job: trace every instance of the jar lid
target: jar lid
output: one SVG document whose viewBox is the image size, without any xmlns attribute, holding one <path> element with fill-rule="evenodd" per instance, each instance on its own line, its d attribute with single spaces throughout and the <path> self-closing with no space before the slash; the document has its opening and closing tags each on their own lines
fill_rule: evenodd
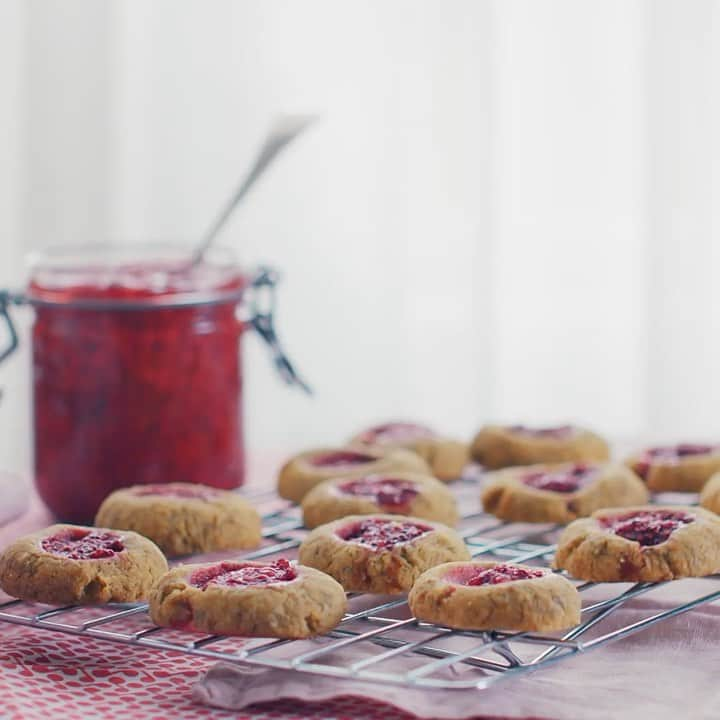
<svg viewBox="0 0 720 720">
<path fill-rule="evenodd" d="M 26 295 L 29 302 L 36 305 L 61 305 L 90 308 L 136 309 L 152 307 L 173 307 L 234 301 L 239 300 L 250 281 L 250 275 L 239 266 L 231 250 L 221 247 L 210 249 L 200 264 L 191 264 L 193 246 L 180 244 L 99 244 L 93 245 L 57 247 L 29 256 L 30 274 Z"/>
</svg>

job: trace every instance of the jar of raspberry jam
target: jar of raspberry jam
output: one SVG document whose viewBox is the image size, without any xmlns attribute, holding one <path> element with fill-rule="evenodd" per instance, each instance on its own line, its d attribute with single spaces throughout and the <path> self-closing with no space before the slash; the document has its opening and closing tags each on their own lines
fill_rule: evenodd
<svg viewBox="0 0 720 720">
<path fill-rule="evenodd" d="M 8 311 L 9 304 L 30 304 L 36 313 L 32 333 L 32 366 L 35 480 L 40 497 L 60 520 L 89 523 L 103 499 L 113 490 L 133 484 L 191 482 L 226 489 L 239 487 L 244 480 L 241 343 L 244 331 L 253 326 L 273 348 L 276 364 L 288 381 L 302 384 L 279 348 L 273 329 L 272 312 L 259 312 L 259 296 L 272 291 L 276 280 L 268 269 L 254 274 L 241 270 L 228 250 L 215 250 L 199 266 L 188 266 L 189 249 L 178 246 L 98 246 L 76 249 L 56 249 L 33 259 L 29 283 L 24 294 L 1 294 L 0 311 L 8 323 L 12 347 L 18 343 Z"/>
</svg>

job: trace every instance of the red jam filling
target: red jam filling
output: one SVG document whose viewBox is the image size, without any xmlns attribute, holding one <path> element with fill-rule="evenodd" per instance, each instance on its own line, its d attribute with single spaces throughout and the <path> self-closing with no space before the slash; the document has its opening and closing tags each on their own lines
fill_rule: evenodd
<svg viewBox="0 0 720 720">
<path fill-rule="evenodd" d="M 696 519 L 693 515 L 682 511 L 666 510 L 644 510 L 600 519 L 600 524 L 608 530 L 629 540 L 637 542 L 643 546 L 654 546 L 666 541 L 674 530 L 691 523 Z"/>
<path fill-rule="evenodd" d="M 236 269 L 203 265 L 182 273 L 173 265 L 157 263 L 114 267 L 82 267 L 36 271 L 28 292 L 36 305 L 33 332 L 33 386 L 35 429 L 35 474 L 39 493 L 54 515 L 69 522 L 91 522 L 102 500 L 115 489 L 126 487 L 129 480 L 137 484 L 162 484 L 166 478 L 230 489 L 241 485 L 244 479 L 243 427 L 240 407 L 241 379 L 239 344 L 244 326 L 236 316 L 237 299 L 248 281 Z M 226 300 L 175 307 L 162 307 L 183 292 L 191 299 L 220 291 L 229 295 Z M 126 308 L 126 304 L 143 302 L 142 307 Z M 71 303 L 90 302 L 90 308 Z"/>
<path fill-rule="evenodd" d="M 381 507 L 398 508 L 407 506 L 419 493 L 416 482 L 393 478 L 386 478 L 371 475 L 358 479 L 350 480 L 338 485 L 337 489 L 343 494 L 365 497 L 371 499 Z"/>
<path fill-rule="evenodd" d="M 569 467 L 550 472 L 537 471 L 528 473 L 520 478 L 524 484 L 537 489 L 563 493 L 570 493 L 575 492 L 589 483 L 597 469 L 580 463 Z"/>
<path fill-rule="evenodd" d="M 219 492 L 206 486 L 178 483 L 170 483 L 168 484 L 154 484 L 133 488 L 132 493 L 137 496 L 158 496 L 171 497 L 185 499 L 195 499 L 207 501 L 215 499 L 220 496 Z"/>
<path fill-rule="evenodd" d="M 350 450 L 340 450 L 322 454 L 312 458 L 311 464 L 317 467 L 326 468 L 345 467 L 370 463 L 376 461 L 377 457 L 363 453 Z"/>
<path fill-rule="evenodd" d="M 110 558 L 125 550 L 125 546 L 120 536 L 112 532 L 101 532 L 78 528 L 72 528 L 45 538 L 41 542 L 42 549 L 51 554 L 75 560 L 104 559 Z"/>
<path fill-rule="evenodd" d="M 336 533 L 340 538 L 346 541 L 364 545 L 374 550 L 385 550 L 390 549 L 399 544 L 411 541 L 431 531 L 432 527 L 419 523 L 399 521 L 385 519 L 369 518 L 340 528 Z"/>
<path fill-rule="evenodd" d="M 266 565 L 251 563 L 223 562 L 213 566 L 198 569 L 189 577 L 190 584 L 204 590 L 210 585 L 216 585 L 226 587 L 237 587 L 276 584 L 282 582 L 289 582 L 297 578 L 297 572 L 287 559 L 281 558 Z"/>
<path fill-rule="evenodd" d="M 660 446 L 646 449 L 641 457 L 635 464 L 634 469 L 641 477 L 645 479 L 651 466 L 656 462 L 663 463 L 677 463 L 679 459 L 695 456 L 710 454 L 718 450 L 718 445 L 685 443 L 681 443 L 673 446 Z"/>
<path fill-rule="evenodd" d="M 576 430 L 573 426 L 568 425 L 546 428 L 531 428 L 521 425 L 516 425 L 508 428 L 509 432 L 541 438 L 561 439 L 565 439 L 575 434 Z"/>
<path fill-rule="evenodd" d="M 495 585 L 513 581 L 537 578 L 546 575 L 542 570 L 523 567 L 502 563 L 492 567 L 482 568 L 470 565 L 454 569 L 444 577 L 448 581 L 460 585 L 472 586 Z"/>
<path fill-rule="evenodd" d="M 412 423 L 400 422 L 395 422 L 376 426 L 368 430 L 360 436 L 360 441 L 369 444 L 388 444 L 410 442 L 420 439 L 427 438 L 432 438 L 437 435 L 430 428 Z"/>
</svg>

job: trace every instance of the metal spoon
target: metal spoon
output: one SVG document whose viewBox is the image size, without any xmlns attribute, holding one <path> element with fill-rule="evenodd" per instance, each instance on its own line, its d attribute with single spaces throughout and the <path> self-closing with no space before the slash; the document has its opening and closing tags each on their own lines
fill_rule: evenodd
<svg viewBox="0 0 720 720">
<path fill-rule="evenodd" d="M 236 207 L 284 147 L 285 147 L 315 121 L 318 117 L 310 115 L 281 115 L 274 122 L 259 152 L 253 165 L 243 180 L 228 200 L 203 236 L 199 245 L 193 254 L 190 267 L 200 263 L 209 247 L 220 232 Z"/>
</svg>

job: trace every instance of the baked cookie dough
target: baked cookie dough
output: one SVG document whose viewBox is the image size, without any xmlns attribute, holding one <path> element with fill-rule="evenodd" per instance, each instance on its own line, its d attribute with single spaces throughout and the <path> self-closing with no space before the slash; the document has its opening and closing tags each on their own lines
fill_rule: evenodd
<svg viewBox="0 0 720 720">
<path fill-rule="evenodd" d="M 149 616 L 157 625 L 215 634 L 294 639 L 306 638 L 327 632 L 336 626 L 344 616 L 347 604 L 343 588 L 329 576 L 314 569 L 293 564 L 283 558 L 261 562 L 239 561 L 184 565 L 172 569 L 159 580 L 149 597 Z"/>
<path fill-rule="evenodd" d="M 650 447 L 626 460 L 627 465 L 645 481 L 649 489 L 656 492 L 699 492 L 711 475 L 720 470 L 720 445 L 683 443 L 679 445 Z"/>
<path fill-rule="evenodd" d="M 720 515 L 720 472 L 713 474 L 704 486 L 700 494 L 700 505 L 710 511 Z"/>
<path fill-rule="evenodd" d="M 430 466 L 433 476 L 443 481 L 450 481 L 460 477 L 464 468 L 469 461 L 469 448 L 467 443 L 439 436 L 430 428 L 410 422 L 391 422 L 371 427 L 357 434 L 351 440 L 349 444 L 364 447 L 403 448 L 413 451 L 422 457 Z"/>
<path fill-rule="evenodd" d="M 281 468 L 278 479 L 278 491 L 281 497 L 299 503 L 312 488 L 326 480 L 362 473 L 367 474 L 401 471 L 431 474 L 428 464 L 415 453 L 406 449 L 369 447 L 360 449 L 356 447 L 341 447 L 339 448 L 322 448 L 304 452 L 292 458 Z"/>
<path fill-rule="evenodd" d="M 167 569 L 167 562 L 163 554 L 153 542 L 132 531 L 118 532 L 104 528 L 58 524 L 18 539 L 0 553 L 0 586 L 7 594 L 24 600 L 54 605 L 85 604 L 101 604 L 111 602 L 132 602 L 144 599 L 154 583 Z"/>
<path fill-rule="evenodd" d="M 521 425 L 508 426 L 488 425 L 480 430 L 473 440 L 471 452 L 474 459 L 488 469 L 497 469 L 513 466 L 531 465 L 540 463 L 579 462 L 603 462 L 609 459 L 609 448 L 607 442 L 600 436 L 588 430 L 569 425 L 547 428 L 531 428 Z"/>
<path fill-rule="evenodd" d="M 415 473 L 385 473 L 369 475 L 362 474 L 326 481 L 312 489 L 302 500 L 303 521 L 306 527 L 311 528 L 351 515 L 369 515 L 383 513 L 412 516 L 437 521 L 450 526 L 456 525 L 458 516 L 455 497 L 446 486 L 432 477 Z"/>
<path fill-rule="evenodd" d="M 151 539 L 170 557 L 206 552 L 256 547 L 261 541 L 261 520 L 256 510 L 244 499 L 235 493 L 190 483 L 167 483 L 135 486 L 113 492 L 102 504 L 95 519 L 96 525 L 116 529 L 133 530 Z"/>
<path fill-rule="evenodd" d="M 631 470 L 623 465 L 608 464 L 565 463 L 511 468 L 492 472 L 482 492 L 482 503 L 485 510 L 503 520 L 520 522 L 557 523 L 567 523 L 579 517 L 589 516 L 598 509 L 609 507 L 634 506 L 648 502 L 649 494 L 644 484 Z"/>
<path fill-rule="evenodd" d="M 536 631 L 545 632 L 564 629 L 579 624 L 581 604 L 579 593 L 569 580 L 546 569 L 517 564 L 482 561 L 454 562 L 437 566 L 425 572 L 414 585 L 408 597 L 409 606 L 416 619 L 457 629 L 482 631 L 489 630 Z"/>
<path fill-rule="evenodd" d="M 703 508 L 684 506 L 661 506 L 648 505 L 632 508 L 616 508 L 597 511 L 589 518 L 574 521 L 561 533 L 553 566 L 565 570 L 578 579 L 597 582 L 659 582 L 678 578 L 710 575 L 720 570 L 720 518 Z"/>
<path fill-rule="evenodd" d="M 329 574 L 342 584 L 346 591 L 362 591 L 383 594 L 396 594 L 409 591 L 416 579 L 426 570 L 436 565 L 455 560 L 467 560 L 471 556 L 462 538 L 453 530 L 440 524 L 418 518 L 395 515 L 373 515 L 369 516 L 350 516 L 321 526 L 312 531 L 301 544 L 299 551 L 300 562 Z"/>
</svg>

